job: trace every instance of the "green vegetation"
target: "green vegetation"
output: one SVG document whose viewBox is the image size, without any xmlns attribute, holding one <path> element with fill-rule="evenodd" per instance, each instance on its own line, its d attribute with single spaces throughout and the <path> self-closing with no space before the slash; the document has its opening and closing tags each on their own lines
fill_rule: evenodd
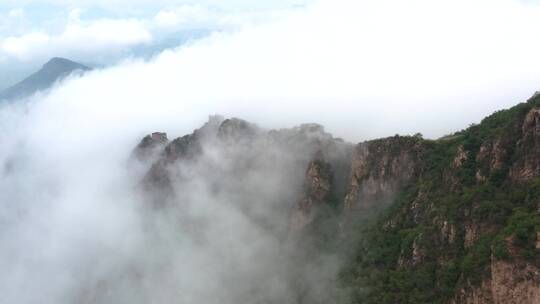
<svg viewBox="0 0 540 304">
<path fill-rule="evenodd" d="M 404 189 L 396 198 L 391 206 L 371 219 L 349 221 L 344 242 L 350 246 L 353 239 L 355 246 L 348 251 L 348 263 L 343 268 L 339 280 L 343 288 L 350 291 L 349 303 L 445 303 L 454 297 L 458 288 L 480 284 L 489 272 L 489 267 L 492 258 L 505 260 L 522 259 L 540 266 L 536 242 L 537 234 L 540 230 L 540 217 L 538 210 L 540 199 L 540 177 L 520 183 L 509 179 L 509 172 L 515 162 L 526 157 L 527 151 L 516 149 L 522 136 L 521 126 L 525 116 L 531 108 L 540 105 L 540 96 L 509 109 L 496 112 L 477 125 L 435 141 L 425 140 L 420 136 L 410 137 L 421 143 L 424 147 L 422 158 L 422 173 L 418 180 Z M 459 150 L 467 155 L 458 166 L 454 163 Z M 494 150 L 498 149 L 497 166 L 493 165 L 495 157 L 488 152 Z M 413 202 L 420 203 L 421 208 L 413 207 Z"/>
</svg>

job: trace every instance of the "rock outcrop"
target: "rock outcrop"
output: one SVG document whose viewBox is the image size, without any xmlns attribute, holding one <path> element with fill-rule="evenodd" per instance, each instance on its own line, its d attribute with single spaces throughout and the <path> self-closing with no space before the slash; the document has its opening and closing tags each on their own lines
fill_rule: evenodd
<svg viewBox="0 0 540 304">
<path fill-rule="evenodd" d="M 162 149 L 169 141 L 166 133 L 155 132 L 151 134 L 146 136 L 145 136 L 137 146 L 133 152 L 134 157 L 141 161 L 146 161 Z"/>
<path fill-rule="evenodd" d="M 510 172 L 510 176 L 513 180 L 523 182 L 540 175 L 540 156 L 540 108 L 533 108 L 528 112 L 523 121 L 521 129 L 522 135 L 519 141 L 517 142 L 516 153 L 523 155 L 512 165 Z"/>
<path fill-rule="evenodd" d="M 452 302 L 456 304 L 460 303 L 469 304 L 540 304 L 540 268 L 515 257 L 516 259 L 509 261 L 498 260 L 492 256 L 490 266 L 490 270 L 488 278 L 484 280 L 480 286 L 461 289 Z"/>
<path fill-rule="evenodd" d="M 488 177 L 492 174 L 499 172 L 504 169 L 504 165 L 507 160 L 508 156 L 508 151 L 507 146 L 512 144 L 504 143 L 503 139 L 499 138 L 493 142 L 488 142 L 482 145 L 476 157 L 476 163 L 479 164 L 478 169 L 476 174 L 476 178 L 478 182 L 482 182 L 486 181 Z"/>
<path fill-rule="evenodd" d="M 414 137 L 400 137 L 399 136 L 384 139 L 361 143 L 357 145 L 353 153 L 352 160 L 349 187 L 344 203 L 346 209 L 352 209 L 359 208 L 368 209 L 378 202 L 383 204 L 391 202 L 394 194 L 418 175 L 420 170 L 420 156 L 422 152 L 422 146 L 420 141 Z"/>
<path fill-rule="evenodd" d="M 305 191 L 315 191 L 314 185 L 308 186 L 310 178 L 321 178 L 321 182 L 328 177 L 314 175 L 327 173 L 319 170 L 334 168 L 335 176 L 340 182 L 340 187 L 334 191 L 343 196 L 345 191 L 344 182 L 349 173 L 351 145 L 342 140 L 333 138 L 330 134 L 325 132 L 322 126 L 315 124 L 304 124 L 290 129 L 270 130 L 264 130 L 253 124 L 237 118 L 224 119 L 220 116 L 211 116 L 207 123 L 192 133 L 175 139 L 169 142 L 162 141 L 159 132 L 144 138 L 135 151 L 137 155 L 146 155 L 155 148 L 160 149 L 159 155 L 153 163 L 145 177 L 144 182 L 148 189 L 161 194 L 170 193 L 166 197 L 173 195 L 172 190 L 173 183 L 181 183 L 182 178 L 186 178 L 182 172 L 188 164 L 198 162 L 202 157 L 213 158 L 218 157 L 226 159 L 230 162 L 228 170 L 230 175 L 235 175 L 237 171 L 245 170 L 260 162 L 264 163 L 256 166 L 271 166 L 273 161 L 275 168 L 287 167 L 291 170 L 297 167 L 304 171 L 308 167 L 305 185 Z M 318 204 L 327 199 L 323 194 L 314 192 L 308 195 L 310 204 Z M 303 184 L 299 178 L 295 183 Z M 303 209 L 308 208 L 304 203 Z M 304 190 L 298 189 L 302 194 Z"/>
<path fill-rule="evenodd" d="M 310 224 L 316 216 L 319 207 L 324 204 L 328 204 L 331 198 L 334 179 L 332 168 L 330 164 L 324 159 L 322 152 L 318 151 L 314 158 L 309 164 L 305 175 L 305 179 L 303 189 L 303 196 L 298 203 L 292 219 L 292 231 L 298 231 Z"/>
</svg>

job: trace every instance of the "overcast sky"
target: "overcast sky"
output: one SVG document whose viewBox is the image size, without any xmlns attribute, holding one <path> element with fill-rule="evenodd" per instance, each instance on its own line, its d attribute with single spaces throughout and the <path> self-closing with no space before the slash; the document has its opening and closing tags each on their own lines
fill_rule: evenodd
<svg viewBox="0 0 540 304">
<path fill-rule="evenodd" d="M 205 28 L 204 38 L 145 62 L 127 62 L 115 68 L 102 71 L 78 84 L 79 91 L 70 90 L 70 86 L 57 92 L 70 103 L 103 100 L 110 109 L 113 102 L 121 115 L 126 115 L 125 107 L 150 116 L 158 102 L 167 114 L 156 111 L 155 115 L 189 115 L 193 122 L 201 122 L 207 115 L 218 112 L 257 120 L 270 127 L 283 126 L 309 121 L 321 122 L 338 135 L 354 140 L 394 134 L 422 132 L 433 138 L 460 129 L 494 111 L 524 101 L 540 87 L 540 10 L 537 2 L 513 0 L 441 1 L 414 0 L 406 3 L 394 0 L 364 1 L 333 0 L 309 1 L 211 1 L 192 3 L 162 0 L 116 1 L 17 1 L 2 1 L 0 40 L 0 74 L 14 67 L 28 67 L 54 56 L 63 56 L 88 63 L 116 63 L 133 56 L 133 50 L 141 47 L 159 49 L 172 48 L 179 45 L 162 41 Z M 152 101 L 152 107 L 148 109 L 143 96 Z M 133 123 L 140 125 L 138 113 Z M 185 126 L 186 130 L 197 126 Z"/>
</svg>

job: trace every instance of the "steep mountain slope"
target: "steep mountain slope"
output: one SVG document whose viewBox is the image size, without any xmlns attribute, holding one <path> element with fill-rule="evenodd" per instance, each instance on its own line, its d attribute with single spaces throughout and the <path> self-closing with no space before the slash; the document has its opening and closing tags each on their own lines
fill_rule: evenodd
<svg viewBox="0 0 540 304">
<path fill-rule="evenodd" d="M 352 303 L 540 303 L 540 260 L 539 256 L 540 204 L 540 178 L 538 144 L 540 137 L 538 116 L 540 100 L 538 95 L 527 102 L 507 110 L 497 112 L 486 118 L 482 122 L 452 136 L 435 141 L 416 139 L 417 145 L 422 147 L 411 152 L 411 145 L 403 143 L 403 138 L 386 139 L 394 144 L 396 150 L 372 155 L 383 160 L 394 155 L 417 155 L 420 150 L 420 157 L 408 156 L 418 161 L 399 161 L 406 169 L 392 170 L 388 162 L 372 163 L 371 174 L 386 173 L 388 177 L 374 183 L 385 190 L 387 181 L 401 180 L 401 190 L 397 191 L 389 209 L 384 211 L 370 224 L 359 227 L 346 241 L 355 246 L 348 264 L 343 268 L 342 283 L 353 288 Z M 371 181 L 358 182 L 357 176 L 353 175 L 350 188 L 356 193 L 357 184 L 370 185 Z M 368 142 L 372 151 L 381 151 L 381 141 Z M 417 172 L 413 176 L 407 172 Z M 400 177 L 405 173 L 406 179 Z"/>
<path fill-rule="evenodd" d="M 26 78 L 20 82 L 0 92 L 0 100 L 6 100 L 20 98 L 28 96 L 39 91 L 48 89 L 56 82 L 63 79 L 76 71 L 83 72 L 91 70 L 91 68 L 81 64 L 62 58 L 53 58 L 45 64 L 40 70 Z"/>
<path fill-rule="evenodd" d="M 298 290 L 297 303 L 540 303 L 540 96 L 536 95 L 527 102 L 489 116 L 479 124 L 438 140 L 426 140 L 419 136 L 397 136 L 364 142 L 354 145 L 332 137 L 321 126 L 310 124 L 291 129 L 267 131 L 243 120 L 213 117 L 206 125 L 190 134 L 169 142 L 164 134 L 156 133 L 144 139 L 134 152 L 149 168 L 143 183 L 144 192 L 158 210 L 183 203 L 199 175 L 211 175 L 211 193 L 225 193 L 241 203 L 241 208 L 255 222 L 260 223 L 278 239 L 292 242 L 295 253 L 294 265 L 305 265 L 289 283 Z M 325 285 L 325 297 L 298 282 L 306 282 L 311 272 L 303 271 L 314 266 L 323 268 L 320 260 L 330 255 L 343 262 L 331 282 L 332 287 Z"/>
</svg>

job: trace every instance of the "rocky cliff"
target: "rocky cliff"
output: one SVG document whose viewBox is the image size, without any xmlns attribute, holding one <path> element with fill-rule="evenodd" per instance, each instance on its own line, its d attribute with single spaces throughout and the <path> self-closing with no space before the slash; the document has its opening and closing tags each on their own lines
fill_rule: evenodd
<svg viewBox="0 0 540 304">
<path fill-rule="evenodd" d="M 135 154 L 143 156 L 158 152 L 144 180 L 149 192 L 159 193 L 157 201 L 178 204 L 182 195 L 176 186 L 192 179 L 203 169 L 215 175 L 214 191 L 218 194 L 223 187 L 248 187 L 250 178 L 268 179 L 265 189 L 250 189 L 250 202 L 269 197 L 280 203 L 271 208 L 283 219 L 282 235 L 307 231 L 325 248 L 332 247 L 345 263 L 337 280 L 347 295 L 340 303 L 540 303 L 540 119 L 540 96 L 536 97 L 511 109 L 497 112 L 467 129 L 437 140 L 426 140 L 419 136 L 397 136 L 364 142 L 354 145 L 333 137 L 317 124 L 308 124 L 290 129 L 265 130 L 243 120 L 212 117 L 202 128 L 169 142 L 160 132 L 145 138 L 137 148 Z"/>
<path fill-rule="evenodd" d="M 538 149 L 539 130 L 538 118 L 540 99 L 536 97 L 509 110 L 496 112 L 477 125 L 436 141 L 420 140 L 415 145 L 400 143 L 399 153 L 373 153 L 374 157 L 385 160 L 370 168 L 367 161 L 369 154 L 365 148 L 356 153 L 359 165 L 354 170 L 351 185 L 353 201 L 370 201 L 365 194 L 356 197 L 355 193 L 376 193 L 391 189 L 394 194 L 390 208 L 378 216 L 377 223 L 362 228 L 357 249 L 344 272 L 345 281 L 359 289 L 353 296 L 354 301 L 375 303 L 539 303 L 540 262 L 537 245 L 540 226 L 538 184 L 540 155 Z M 388 172 L 396 172 L 372 185 L 374 178 L 370 179 L 368 173 L 379 177 Z M 395 171 L 389 168 L 401 166 Z"/>
<path fill-rule="evenodd" d="M 369 209 L 377 202 L 382 203 L 386 203 L 390 202 L 397 191 L 410 182 L 418 175 L 420 168 L 420 162 L 422 151 L 422 141 L 414 137 L 402 137 L 396 136 L 390 138 L 375 140 L 358 144 L 354 150 L 351 163 L 351 172 L 348 192 L 345 198 L 344 204 L 346 209 L 360 208 Z"/>
</svg>

